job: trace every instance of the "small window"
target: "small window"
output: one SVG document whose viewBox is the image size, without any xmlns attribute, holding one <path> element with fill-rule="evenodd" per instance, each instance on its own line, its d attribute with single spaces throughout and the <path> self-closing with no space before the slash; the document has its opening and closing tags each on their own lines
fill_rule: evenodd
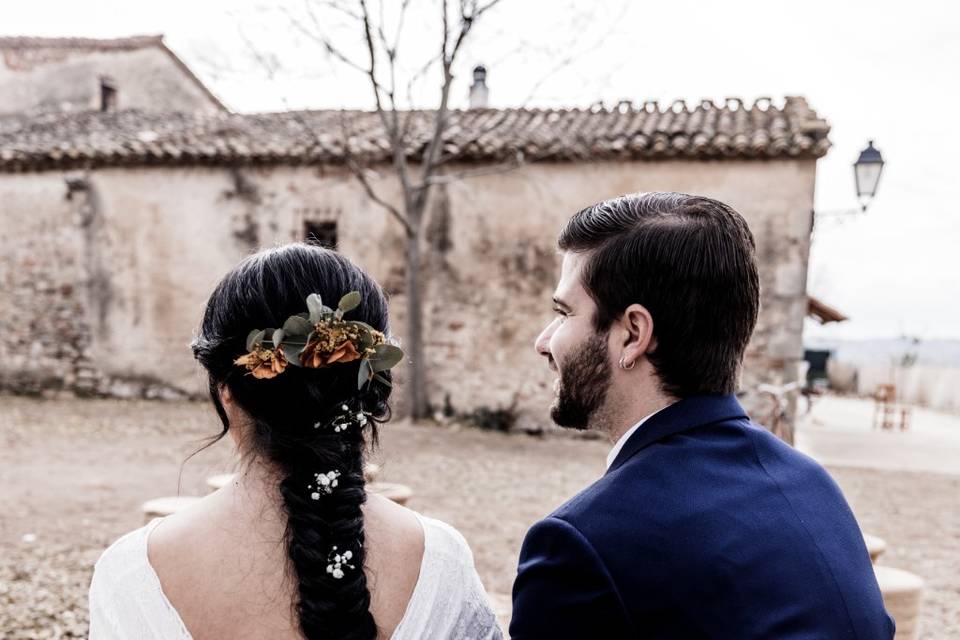
<svg viewBox="0 0 960 640">
<path fill-rule="evenodd" d="M 315 244 L 332 249 L 337 249 L 338 238 L 337 235 L 337 222 L 305 222 L 305 239 L 308 243 Z"/>
<path fill-rule="evenodd" d="M 116 111 L 117 107 L 117 90 L 115 82 L 110 78 L 105 76 L 100 78 L 100 110 L 103 112 L 109 112 Z"/>
</svg>

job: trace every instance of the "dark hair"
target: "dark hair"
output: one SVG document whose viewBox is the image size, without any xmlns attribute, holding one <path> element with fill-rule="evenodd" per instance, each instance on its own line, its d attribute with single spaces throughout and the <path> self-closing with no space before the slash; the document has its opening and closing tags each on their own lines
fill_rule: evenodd
<svg viewBox="0 0 960 640">
<path fill-rule="evenodd" d="M 223 278 L 209 299 L 193 351 L 209 374 L 209 393 L 224 426 L 220 438 L 231 428 L 217 391 L 226 384 L 238 404 L 252 418 L 248 455 L 267 460 L 277 470 L 279 490 L 287 515 L 286 542 L 290 564 L 298 585 L 296 608 L 301 630 L 306 638 L 373 639 L 377 634 L 364 572 L 364 542 L 362 506 L 365 500 L 363 465 L 366 442 L 360 420 L 339 433 L 325 425 L 347 405 L 350 412 L 369 412 L 372 440 L 376 440 L 376 424 L 389 418 L 389 386 L 376 381 L 357 392 L 358 361 L 314 370 L 291 366 L 273 379 L 257 379 L 232 362 L 245 352 L 246 335 L 253 329 L 280 327 L 289 316 L 306 311 L 306 296 L 315 292 L 332 307 L 346 292 L 359 291 L 363 302 L 346 317 L 364 322 L 386 333 L 388 322 L 386 299 L 378 284 L 337 252 L 304 244 L 292 244 L 258 253 L 245 259 Z M 314 474 L 339 470 L 338 488 L 316 500 L 311 497 Z M 341 553 L 351 550 L 353 568 L 337 580 L 326 571 L 333 546 Z"/>
<path fill-rule="evenodd" d="M 642 304 L 653 317 L 656 349 L 648 355 L 665 392 L 677 398 L 705 394 L 725 394 L 735 392 L 744 352 L 756 323 L 759 306 L 759 285 L 754 239 L 743 217 L 728 205 L 709 198 L 676 193 L 647 193 L 627 195 L 604 201 L 579 211 L 567 222 L 557 241 L 562 250 L 589 254 L 582 273 L 582 283 L 596 303 L 595 329 L 605 332 L 630 304 Z"/>
</svg>

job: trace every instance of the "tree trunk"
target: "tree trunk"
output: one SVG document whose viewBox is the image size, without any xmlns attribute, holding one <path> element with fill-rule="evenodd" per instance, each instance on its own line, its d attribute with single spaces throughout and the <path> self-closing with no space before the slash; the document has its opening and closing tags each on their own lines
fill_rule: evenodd
<svg viewBox="0 0 960 640">
<path fill-rule="evenodd" d="M 425 373 L 426 366 L 423 339 L 423 308 L 420 245 L 420 214 L 409 216 L 413 233 L 407 238 L 406 257 L 407 319 L 407 345 L 409 376 L 407 383 L 407 395 L 412 419 L 427 419 L 429 412 Z"/>
</svg>

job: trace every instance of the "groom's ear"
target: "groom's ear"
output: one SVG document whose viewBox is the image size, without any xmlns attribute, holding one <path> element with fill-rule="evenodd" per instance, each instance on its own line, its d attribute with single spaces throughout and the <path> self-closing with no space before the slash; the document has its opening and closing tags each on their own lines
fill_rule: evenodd
<svg viewBox="0 0 960 640">
<path fill-rule="evenodd" d="M 643 306 L 639 304 L 630 304 L 625 310 L 619 322 L 623 331 L 623 339 L 621 355 L 624 359 L 624 363 L 628 368 L 635 362 L 656 348 L 653 319 L 649 311 Z"/>
</svg>

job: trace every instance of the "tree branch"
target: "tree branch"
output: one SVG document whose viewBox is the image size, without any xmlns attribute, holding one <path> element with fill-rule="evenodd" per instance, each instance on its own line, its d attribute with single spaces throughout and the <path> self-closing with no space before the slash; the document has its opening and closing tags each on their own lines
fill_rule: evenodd
<svg viewBox="0 0 960 640">
<path fill-rule="evenodd" d="M 353 153 L 350 144 L 351 136 L 348 128 L 345 114 L 341 113 L 341 131 L 343 135 L 343 146 L 346 163 L 370 199 L 384 209 L 400 223 L 408 236 L 413 235 L 413 230 L 408 220 L 397 207 L 379 196 L 367 176 L 366 168 L 360 163 Z"/>
<path fill-rule="evenodd" d="M 442 23 L 443 29 L 441 49 L 442 71 L 442 80 L 440 104 L 434 115 L 434 126 L 432 135 L 422 162 L 421 185 L 428 185 L 436 166 L 436 162 L 446 125 L 450 89 L 452 84 L 453 77 L 451 73 L 451 68 L 461 45 L 472 23 L 464 18 L 464 5 L 461 1 L 461 20 L 460 31 L 452 51 L 448 55 L 449 29 L 449 22 L 447 0 L 442 0 Z M 425 203 L 427 189 L 419 189 L 418 196 L 421 206 Z"/>
<path fill-rule="evenodd" d="M 358 22 L 361 20 L 360 15 L 354 12 L 335 0 L 324 0 L 318 4 L 326 6 L 347 16 Z M 308 10 L 308 11 L 312 11 L 311 6 L 314 2 L 310 0 L 304 0 L 304 3 Z"/>
<path fill-rule="evenodd" d="M 478 18 L 501 2 L 501 0 L 490 0 L 488 3 L 476 9 L 472 14 L 474 19 Z"/>
<path fill-rule="evenodd" d="M 367 178 L 364 168 L 348 157 L 347 164 L 370 199 L 390 213 L 403 227 L 408 237 L 412 237 L 415 235 L 414 230 L 405 216 L 393 205 L 379 196 Z"/>
<path fill-rule="evenodd" d="M 389 140 L 392 153 L 393 163 L 403 190 L 404 200 L 409 212 L 409 206 L 412 201 L 412 192 L 406 156 L 406 139 L 401 134 L 395 98 L 392 90 L 388 95 L 391 101 L 390 116 L 386 113 L 381 100 L 379 90 L 374 85 L 375 103 L 376 109 Z M 364 37 L 368 52 L 369 60 L 369 67 L 367 74 L 371 81 L 376 84 L 376 66 L 377 62 L 376 49 L 371 22 L 366 0 L 360 0 L 364 30 Z M 395 58 L 387 60 L 391 67 L 391 77 L 395 79 Z M 409 231 L 412 227 L 408 216 L 406 220 L 406 226 Z"/>
<path fill-rule="evenodd" d="M 301 33 L 319 44 L 327 53 L 354 70 L 364 73 L 367 71 L 363 66 L 352 60 L 344 53 L 334 46 L 332 42 L 322 35 L 323 31 L 320 22 L 309 3 L 307 3 L 307 13 L 313 24 L 315 31 L 312 31 L 304 27 L 296 17 L 291 14 L 287 8 L 283 7 L 281 9 L 286 15 L 291 25 Z"/>
<path fill-rule="evenodd" d="M 538 91 L 549 79 L 570 66 L 573 61 L 597 50 L 605 43 L 608 33 L 604 32 L 594 43 L 581 50 L 576 49 L 586 31 L 577 31 L 572 41 L 567 48 L 572 51 L 568 55 L 561 57 L 557 64 L 535 82 L 528 94 L 521 103 L 521 107 L 527 106 L 532 100 Z M 611 24 L 621 24 L 626 14 L 626 4 L 621 5 L 620 11 Z"/>
<path fill-rule="evenodd" d="M 407 11 L 411 0 L 403 0 L 400 9 L 393 47 L 395 52 L 398 50 Z"/>
</svg>

